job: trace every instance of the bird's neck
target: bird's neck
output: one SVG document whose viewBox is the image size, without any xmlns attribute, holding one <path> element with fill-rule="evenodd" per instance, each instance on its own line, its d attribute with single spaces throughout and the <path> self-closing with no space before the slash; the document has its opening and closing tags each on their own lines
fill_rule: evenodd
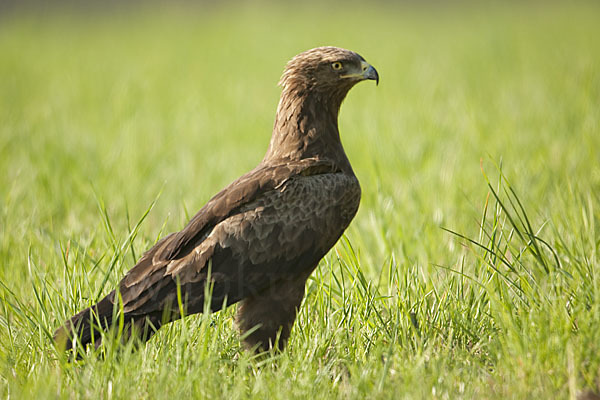
<svg viewBox="0 0 600 400">
<path fill-rule="evenodd" d="M 324 97 L 315 92 L 289 91 L 284 90 L 279 103 L 271 141 L 263 162 L 270 163 L 293 161 L 309 158 L 314 158 L 328 160 L 336 163 L 341 170 L 348 172 L 352 172 L 350 165 L 341 143 L 338 126 L 338 115 L 343 96 L 339 98 Z"/>
</svg>

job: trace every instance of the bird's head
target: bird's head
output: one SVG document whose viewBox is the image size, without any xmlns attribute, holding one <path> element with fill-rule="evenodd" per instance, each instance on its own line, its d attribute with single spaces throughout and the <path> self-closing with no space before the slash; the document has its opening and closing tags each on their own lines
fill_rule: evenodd
<svg viewBox="0 0 600 400">
<path fill-rule="evenodd" d="M 329 158 L 347 171 L 351 172 L 351 168 L 340 142 L 338 124 L 338 115 L 341 104 L 349 90 L 357 83 L 364 80 L 375 80 L 378 84 L 379 78 L 377 71 L 357 53 L 337 47 L 318 47 L 299 54 L 289 61 L 279 83 L 282 88 L 282 92 L 278 107 L 271 142 L 263 161 L 297 160 L 308 157 Z"/>
<path fill-rule="evenodd" d="M 336 47 L 327 47 L 314 48 L 299 54 L 289 61 L 279 83 L 285 93 L 303 94 L 308 91 L 318 93 L 324 96 L 332 96 L 343 99 L 348 91 L 357 83 L 364 80 L 375 80 L 378 84 L 379 76 L 375 68 L 366 62 L 363 57 L 352 51 Z"/>
</svg>

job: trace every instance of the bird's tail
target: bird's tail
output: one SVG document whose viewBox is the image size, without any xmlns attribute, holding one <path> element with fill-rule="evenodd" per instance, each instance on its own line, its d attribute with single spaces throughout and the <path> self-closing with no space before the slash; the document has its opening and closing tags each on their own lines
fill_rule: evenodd
<svg viewBox="0 0 600 400">
<path fill-rule="evenodd" d="M 68 320 L 54 332 L 54 340 L 57 348 L 61 350 L 76 348 L 85 349 L 88 344 L 94 344 L 95 348 L 99 347 L 102 342 L 103 334 L 109 332 L 115 325 L 119 325 L 119 337 L 123 341 L 135 338 L 142 342 L 149 340 L 160 326 L 169 320 L 160 312 L 145 314 L 124 314 L 114 305 L 119 303 L 114 290 L 96 304 L 80 312 Z"/>
<path fill-rule="evenodd" d="M 54 339 L 56 344 L 59 349 L 69 349 L 75 346 L 81 345 L 84 349 L 89 343 L 94 343 L 96 348 L 100 345 L 102 338 L 101 332 L 105 332 L 109 330 L 113 324 L 115 291 L 114 290 L 95 305 L 85 309 L 68 320 L 59 328 L 54 332 Z"/>
</svg>

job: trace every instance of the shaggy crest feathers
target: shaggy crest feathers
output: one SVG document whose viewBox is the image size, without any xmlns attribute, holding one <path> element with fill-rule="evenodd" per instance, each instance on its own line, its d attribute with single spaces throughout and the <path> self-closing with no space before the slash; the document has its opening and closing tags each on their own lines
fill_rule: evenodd
<svg viewBox="0 0 600 400">
<path fill-rule="evenodd" d="M 325 64 L 329 64 L 336 61 L 345 61 L 355 59 L 364 60 L 361 56 L 352 51 L 336 47 L 328 46 L 324 46 L 311 49 L 301 53 L 292 58 L 287 64 L 281 77 L 278 84 L 283 90 L 283 94 L 287 91 L 299 91 L 313 88 L 317 85 L 316 73 L 317 69 Z"/>
</svg>

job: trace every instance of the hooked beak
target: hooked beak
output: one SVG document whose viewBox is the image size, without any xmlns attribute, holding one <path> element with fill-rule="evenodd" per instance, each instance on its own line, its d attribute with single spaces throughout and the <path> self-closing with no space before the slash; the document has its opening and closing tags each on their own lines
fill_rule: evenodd
<svg viewBox="0 0 600 400">
<path fill-rule="evenodd" d="M 341 76 L 343 78 L 350 78 L 355 79 L 360 81 L 365 80 L 375 80 L 377 85 L 379 81 L 379 76 L 377 70 L 372 66 L 365 61 L 361 61 L 361 72 L 357 73 L 346 74 Z"/>
<path fill-rule="evenodd" d="M 377 70 L 371 65 L 363 61 L 361 64 L 362 64 L 363 75 L 363 79 L 374 80 L 376 81 L 376 85 L 378 85 L 379 81 L 379 76 Z"/>
</svg>

